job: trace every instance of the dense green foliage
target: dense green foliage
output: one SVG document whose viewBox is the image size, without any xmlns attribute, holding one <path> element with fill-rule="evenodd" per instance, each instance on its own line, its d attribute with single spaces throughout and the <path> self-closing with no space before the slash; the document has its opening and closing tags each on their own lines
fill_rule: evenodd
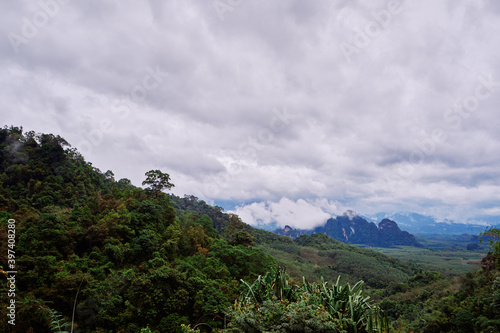
<svg viewBox="0 0 500 333">
<path fill-rule="evenodd" d="M 391 258 L 386 255 L 333 240 L 322 233 L 301 236 L 293 239 L 250 227 L 239 218 L 192 196 L 179 197 L 161 192 L 174 186 L 168 174 L 155 170 L 146 173 L 145 190 L 132 185 L 128 179 L 115 180 L 112 171 L 102 172 L 87 161 L 61 137 L 50 134 L 23 133 L 21 128 L 0 128 L 0 257 L 2 264 L 7 262 L 7 232 L 9 219 L 16 220 L 16 327 L 0 320 L 0 332 L 43 332 L 70 331 L 74 313 L 74 332 L 128 332 L 251 331 L 271 330 L 287 332 L 387 331 L 387 322 L 380 309 L 384 310 L 394 332 L 500 332 L 500 274 L 497 263 L 500 256 L 499 230 L 487 231 L 492 252 L 484 258 L 477 269 L 461 277 L 446 277 L 422 264 Z M 7 296 L 0 299 L 0 317 L 6 318 Z M 364 285 L 367 295 L 380 302 L 379 308 L 364 295 Z M 0 294 L 6 295 L 6 283 L 1 283 Z M 321 278 L 338 282 L 330 286 Z M 340 285 L 339 276 L 349 284 Z M 2 277 L 8 268 L 0 267 Z M 287 266 L 287 274 L 278 266 Z"/>
<path fill-rule="evenodd" d="M 23 332 L 35 327 L 38 332 L 48 332 L 63 319 L 70 323 L 75 299 L 78 291 L 75 324 L 82 332 L 109 331 L 137 332 L 148 325 L 153 331 L 170 332 L 179 331 L 181 324 L 204 324 L 205 328 L 223 327 L 224 313 L 240 293 L 240 279 L 252 279 L 275 266 L 274 260 L 258 248 L 251 246 L 253 239 L 242 230 L 242 222 L 234 215 L 226 233 L 228 238 L 219 236 L 209 216 L 187 212 L 177 214 L 168 196 L 154 188 L 150 191 L 135 187 L 126 179 L 115 181 L 112 172 L 103 173 L 84 160 L 75 150 L 63 148 L 68 145 L 62 138 L 51 135 L 23 134 L 20 128 L 0 129 L 0 235 L 5 238 L 8 219 L 16 219 L 17 294 L 15 299 L 17 310 L 16 331 Z M 7 242 L 2 238 L 0 250 L 2 262 L 6 262 Z M 6 318 L 6 298 L 2 298 L 0 316 Z M 2 319 L 0 332 L 13 328 Z M 5 283 L 0 293 L 5 294 Z"/>
<path fill-rule="evenodd" d="M 284 269 L 276 269 L 263 276 L 259 276 L 253 284 L 245 283 L 248 290 L 233 307 L 229 313 L 231 323 L 226 332 L 262 332 L 266 331 L 283 332 L 389 332 L 389 326 L 388 321 L 377 306 L 372 305 L 369 301 L 370 297 L 364 297 L 363 284 L 362 280 L 353 286 L 340 284 L 340 278 L 330 288 L 324 280 L 319 284 L 309 283 L 304 279 L 300 285 L 290 283 Z"/>
<path fill-rule="evenodd" d="M 309 235 L 302 235 L 289 243 L 276 242 L 259 245 L 265 251 L 273 255 L 278 264 L 287 267 L 289 274 L 296 278 L 300 278 L 303 274 L 309 280 L 319 282 L 322 276 L 335 281 L 340 275 L 344 281 L 352 283 L 362 280 L 372 289 L 382 290 L 394 284 L 403 283 L 415 275 L 417 271 L 423 268 L 417 264 L 401 261 L 367 249 L 351 246 L 330 238 L 322 233 Z"/>
<path fill-rule="evenodd" d="M 445 279 L 441 276 L 424 272 L 412 280 L 409 287 L 401 290 L 396 294 L 387 293 L 381 303 L 381 307 L 385 310 L 391 320 L 396 331 L 401 332 L 407 332 L 411 331 L 418 332 L 500 332 L 500 273 L 497 266 L 498 259 L 500 259 L 499 243 L 490 238 L 492 251 L 481 260 L 479 267 L 460 277 L 452 277 Z M 487 234 L 500 233 L 498 230 L 490 230 Z"/>
</svg>

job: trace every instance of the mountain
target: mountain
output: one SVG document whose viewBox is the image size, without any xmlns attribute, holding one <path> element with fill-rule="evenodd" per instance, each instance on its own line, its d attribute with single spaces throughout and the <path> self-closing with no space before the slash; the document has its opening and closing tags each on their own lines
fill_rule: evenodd
<svg viewBox="0 0 500 333">
<path fill-rule="evenodd" d="M 360 320 L 360 327 L 352 326 L 353 308 L 358 318 L 375 313 L 387 315 L 394 332 L 422 331 L 427 332 L 445 332 L 500 331 L 498 320 L 500 296 L 498 288 L 498 250 L 481 260 L 481 267 L 460 279 L 449 279 L 413 261 L 404 261 L 335 240 L 320 232 L 294 238 L 282 236 L 244 224 L 236 214 L 225 214 L 220 206 L 211 206 L 190 194 L 180 198 L 157 190 L 155 180 L 150 188 L 135 187 L 126 177 L 116 181 L 111 171 L 102 172 L 87 161 L 61 137 L 50 134 L 23 133 L 21 127 L 0 128 L 0 261 L 4 263 L 0 271 L 10 281 L 8 297 L 0 297 L 0 314 L 9 319 L 0 321 L 0 332 L 60 332 L 65 329 L 77 332 L 173 332 L 196 333 L 249 331 L 238 325 L 253 325 L 262 319 L 276 321 L 276 325 L 292 327 L 294 332 L 315 331 L 337 331 L 339 322 L 345 331 L 366 332 L 375 320 Z M 344 215 L 330 219 L 323 228 L 337 232 L 348 241 L 372 239 L 387 243 L 408 239 L 395 221 L 384 219 L 377 225 L 348 210 Z M 285 233 L 297 235 L 303 231 L 286 228 Z M 369 300 L 370 306 L 362 309 L 356 305 Z M 318 329 L 319 324 L 328 326 L 328 330 Z M 265 331 L 278 331 L 271 325 Z M 361 292 L 366 285 L 366 298 Z M 157 169 L 159 176 L 168 176 Z M 313 328 L 302 329 L 307 324 Z"/>
<path fill-rule="evenodd" d="M 411 212 L 398 212 L 394 213 L 377 213 L 372 217 L 377 220 L 387 218 L 393 220 L 398 221 L 399 225 L 409 232 L 415 234 L 438 234 L 449 235 L 472 234 L 478 234 L 481 232 L 485 231 L 486 226 L 484 224 L 474 223 L 467 224 L 454 222 L 450 220 L 438 221 L 434 217 Z M 493 225 L 498 223 L 499 219 L 496 217 L 477 218 L 481 221 Z"/>
<path fill-rule="evenodd" d="M 295 229 L 291 227 L 288 225 L 287 225 L 282 229 L 277 229 L 273 232 L 279 235 L 286 236 L 291 238 L 294 239 L 302 235 L 307 234 L 305 231 L 301 231 L 300 229 Z"/>
<path fill-rule="evenodd" d="M 224 213 L 222 207 L 214 207 L 190 194 L 182 198 L 159 191 L 167 175 L 156 169 L 146 173 L 152 187 L 144 189 L 135 186 L 126 178 L 115 180 L 112 170 L 103 172 L 88 162 L 60 136 L 30 132 L 25 133 L 18 127 L 0 128 L 0 261 L 9 265 L 0 267 L 1 275 L 15 280 L 15 298 L 0 297 L 0 315 L 7 317 L 6 308 L 15 302 L 15 315 L 11 312 L 10 322 L 17 326 L 0 320 L 0 332 L 44 332 L 60 331 L 72 321 L 77 332 L 193 332 L 186 325 L 197 326 L 202 320 L 206 327 L 201 327 L 201 332 L 212 332 L 226 327 L 229 307 L 240 297 L 242 286 L 239 281 L 252 281 L 281 265 L 289 268 L 290 275 L 301 281 L 304 275 L 312 282 L 339 276 L 354 283 L 364 278 L 370 287 L 384 288 L 392 283 L 406 283 L 417 271 L 417 267 L 365 249 L 361 249 L 337 242 L 322 234 L 303 237 L 298 241 L 256 228 L 242 222 L 237 215 Z"/>
<path fill-rule="evenodd" d="M 187 332 L 180 325 L 195 325 L 201 321 L 214 330 L 225 328 L 225 318 L 214 314 L 223 313 L 240 295 L 239 280 L 251 281 L 276 266 L 275 260 L 256 246 L 244 223 L 235 215 L 223 214 L 219 207 L 211 207 L 191 195 L 182 199 L 155 191 L 154 187 L 143 189 L 132 185 L 129 179 L 115 180 L 111 171 L 102 172 L 87 161 L 61 137 L 50 134 L 23 133 L 21 127 L 0 128 L 0 262 L 0 275 L 16 281 L 9 298 L 0 297 L 0 315 L 10 321 L 0 320 L 0 332 L 59 332 L 73 321 L 75 332 Z M 266 232 L 273 238 L 291 239 Z"/>
<path fill-rule="evenodd" d="M 389 247 L 397 245 L 404 245 L 421 247 L 422 245 L 417 241 L 415 237 L 406 231 L 402 231 L 394 220 L 384 219 L 377 225 L 373 222 L 369 222 L 364 218 L 356 214 L 354 211 L 348 210 L 341 216 L 327 220 L 326 224 L 311 230 L 294 230 L 287 226 L 283 229 L 276 230 L 275 233 L 287 236 L 294 238 L 303 234 L 320 233 L 324 233 L 330 237 L 348 244 L 361 244 L 370 246 Z"/>
</svg>

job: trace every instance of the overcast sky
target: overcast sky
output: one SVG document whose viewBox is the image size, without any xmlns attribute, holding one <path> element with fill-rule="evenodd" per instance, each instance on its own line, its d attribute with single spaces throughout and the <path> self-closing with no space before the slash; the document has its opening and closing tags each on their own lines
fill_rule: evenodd
<svg viewBox="0 0 500 333">
<path fill-rule="evenodd" d="M 171 175 L 175 195 L 191 194 L 212 203 L 224 201 L 240 205 L 237 210 L 246 222 L 271 221 L 305 227 L 321 224 L 330 215 L 352 209 L 364 215 L 388 211 L 411 211 L 459 221 L 500 214 L 500 3 L 496 1 L 390 1 L 299 1 L 227 0 L 209 1 L 51 0 L 31 1 L 0 1 L 2 16 L 0 23 L 0 113 L 3 125 L 23 126 L 25 130 L 62 135 L 101 171 L 112 170 L 117 178 L 128 178 L 140 186 L 146 171 L 157 168 Z"/>
</svg>

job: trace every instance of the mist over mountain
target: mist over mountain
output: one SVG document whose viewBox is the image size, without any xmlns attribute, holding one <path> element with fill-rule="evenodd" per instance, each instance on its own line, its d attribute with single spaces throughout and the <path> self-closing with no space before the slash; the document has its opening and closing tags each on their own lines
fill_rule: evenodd
<svg viewBox="0 0 500 333">
<path fill-rule="evenodd" d="M 292 228 L 303 230 L 311 230 L 325 226 L 330 218 L 335 217 L 353 209 L 345 203 L 330 199 L 301 199 L 295 200 L 287 198 L 282 198 L 278 201 L 253 201 L 241 202 L 228 200 L 215 202 L 215 204 L 221 206 L 228 211 L 241 216 L 242 220 L 255 227 L 265 230 L 272 231 L 283 228 L 288 225 Z M 395 221 L 401 229 L 413 234 L 429 234 L 452 235 L 469 234 L 476 235 L 484 231 L 487 226 L 495 226 L 500 224 L 500 216 L 496 215 L 494 211 L 488 211 L 489 215 L 484 212 L 470 213 L 466 216 L 447 219 L 437 215 L 432 215 L 414 211 L 383 211 L 367 212 L 359 210 L 362 217 L 368 221 L 377 223 L 386 218 Z"/>
<path fill-rule="evenodd" d="M 343 215 L 328 219 L 324 226 L 320 226 L 310 230 L 297 230 L 287 226 L 283 229 L 276 229 L 275 233 L 293 238 L 297 237 L 303 234 L 324 233 L 334 239 L 350 244 L 360 244 L 370 246 L 388 247 L 398 245 L 415 246 L 420 247 L 422 246 L 411 233 L 401 230 L 395 221 L 388 219 L 384 219 L 378 223 L 370 222 L 353 211 L 348 209 Z"/>
<path fill-rule="evenodd" d="M 455 222 L 447 219 L 440 221 L 435 217 L 411 212 L 398 212 L 394 213 L 378 213 L 373 216 L 373 219 L 379 220 L 385 218 L 391 219 L 397 221 L 401 228 L 411 233 L 418 234 L 441 234 L 445 235 L 468 234 L 476 235 L 485 230 L 487 225 L 497 225 L 500 219 L 494 216 L 490 216 L 488 219 L 482 218 L 484 217 L 478 218 L 476 222 L 472 221 L 468 224 Z"/>
<path fill-rule="evenodd" d="M 308 200 L 296 200 L 282 199 L 278 202 L 269 202 L 237 203 L 229 201 L 217 202 L 217 205 L 223 206 L 225 209 L 240 215 L 245 222 L 260 229 L 271 231 L 282 229 L 286 226 L 300 230 L 312 230 L 325 227 L 330 218 L 346 213 L 348 217 L 353 218 L 355 213 L 338 202 L 334 201 Z M 361 214 L 361 217 L 368 221 L 377 223 L 384 219 L 389 219 L 395 221 L 401 229 L 412 234 L 429 234 L 452 235 L 468 234 L 475 235 L 485 231 L 486 227 L 500 225 L 500 216 L 492 215 L 479 215 L 468 220 L 459 222 L 449 219 L 445 219 L 410 211 L 397 211 L 395 212 L 380 212 L 373 214 Z"/>
</svg>

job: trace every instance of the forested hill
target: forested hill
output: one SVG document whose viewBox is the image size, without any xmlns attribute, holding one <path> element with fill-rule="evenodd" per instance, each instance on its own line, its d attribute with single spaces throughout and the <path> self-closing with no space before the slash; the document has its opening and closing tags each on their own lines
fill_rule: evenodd
<svg viewBox="0 0 500 333">
<path fill-rule="evenodd" d="M 168 195 L 135 187 L 126 179 L 115 180 L 111 171 L 102 172 L 87 161 L 61 137 L 48 134 L 23 133 L 21 128 L 12 127 L 0 129 L 0 251 L 2 265 L 7 262 L 7 221 L 14 218 L 16 227 L 16 325 L 8 325 L 5 319 L 7 314 L 6 284 L 2 283 L 0 311 L 0 331 L 26 332 L 33 328 L 38 332 L 56 331 L 57 323 L 70 323 L 76 294 L 79 290 L 75 318 L 76 326 L 83 332 L 107 331 L 136 332 L 147 327 L 159 332 L 175 332 L 180 330 L 181 324 L 205 323 L 209 327 L 223 327 L 224 313 L 240 294 L 240 279 L 252 280 L 276 266 L 274 259 L 252 245 L 253 241 L 241 221 L 236 218 L 224 220 L 225 226 L 218 225 L 224 236 L 218 235 L 209 216 L 185 211 L 180 207 L 173 206 Z"/>
<path fill-rule="evenodd" d="M 437 331 L 455 331 L 461 327 L 469 328 L 477 317 L 485 327 L 495 327 L 496 310 L 474 310 L 476 291 L 481 294 L 483 305 L 500 299 L 500 294 L 491 293 L 498 271 L 495 265 L 496 257 L 491 254 L 485 262 L 486 272 L 468 278 L 465 292 L 454 284 L 448 292 L 446 306 L 441 303 L 442 294 L 421 291 L 440 282 L 444 278 L 435 272 L 424 271 L 419 265 L 404 262 L 367 250 L 344 244 L 319 233 L 292 239 L 252 227 L 242 222 L 239 218 L 192 196 L 178 197 L 160 191 L 173 186 L 168 175 L 156 169 L 145 173 L 145 189 L 133 186 L 128 179 L 116 180 L 112 171 L 101 172 L 58 135 L 23 132 L 21 127 L 0 128 L 0 252 L 1 266 L 14 259 L 14 267 L 0 266 L 0 276 L 11 277 L 7 271 L 15 269 L 15 299 L 15 326 L 6 322 L 8 311 L 7 283 L 2 283 L 0 289 L 0 332 L 68 332 L 74 315 L 73 332 L 194 332 L 193 327 L 203 332 L 270 331 L 279 327 L 281 332 L 303 331 L 332 332 L 388 332 L 389 324 L 380 307 L 364 296 L 362 278 L 376 298 L 393 297 L 382 302 L 392 326 L 412 330 L 433 324 Z M 470 317 L 465 324 L 446 320 L 449 312 L 453 317 L 463 310 Z M 431 316 L 416 302 L 431 302 L 434 310 Z M 352 285 L 328 284 L 320 279 L 334 281 L 340 276 Z M 8 239 L 8 231 L 15 225 L 15 246 Z M 420 297 L 399 298 L 401 292 L 414 292 Z M 425 318 L 414 324 L 411 318 Z M 285 266 L 293 281 L 280 266 Z"/>
<path fill-rule="evenodd" d="M 74 332 L 110 331 L 115 332 L 189 332 L 187 324 L 207 332 L 230 325 L 246 325 L 236 319 L 255 315 L 252 307 L 234 312 L 228 312 L 246 286 L 240 281 L 252 281 L 268 272 L 288 285 L 288 278 L 277 267 L 276 260 L 262 249 L 265 244 L 292 245 L 290 238 L 253 228 L 243 222 L 235 215 L 223 213 L 219 207 L 212 207 L 192 196 L 181 198 L 163 193 L 160 189 L 174 186 L 167 175 L 158 170 L 147 172 L 144 184 L 151 185 L 146 189 L 134 187 L 128 179 L 115 180 L 112 171 L 102 172 L 87 161 L 60 136 L 30 132 L 23 133 L 22 128 L 6 127 L 0 130 L 0 257 L 2 265 L 8 262 L 8 248 L 15 252 L 15 267 L 0 267 L 2 275 L 10 278 L 8 271 L 15 269 L 15 326 L 0 320 L 0 331 L 11 332 L 48 332 L 68 330 L 74 314 Z M 303 294 L 300 306 L 310 307 L 311 311 L 301 312 L 303 325 L 314 327 L 334 327 L 333 317 L 351 316 L 346 308 L 344 313 L 332 313 L 325 317 L 308 295 L 320 286 L 305 284 L 301 292 L 295 282 L 289 291 Z M 367 325 L 375 307 L 362 298 L 354 298 L 352 307 L 363 300 L 359 311 L 364 311 L 360 324 L 353 323 L 349 325 Z M 16 245 L 8 245 L 7 234 L 14 220 Z M 7 318 L 8 297 L 1 297 L 0 316 Z M 283 311 L 295 311 L 293 303 L 279 301 L 276 305 L 285 307 Z M 342 296 L 361 295 L 359 287 Z M 270 281 L 269 288 L 277 288 L 277 284 Z M 0 292 L 8 294 L 3 283 Z"/>
</svg>

